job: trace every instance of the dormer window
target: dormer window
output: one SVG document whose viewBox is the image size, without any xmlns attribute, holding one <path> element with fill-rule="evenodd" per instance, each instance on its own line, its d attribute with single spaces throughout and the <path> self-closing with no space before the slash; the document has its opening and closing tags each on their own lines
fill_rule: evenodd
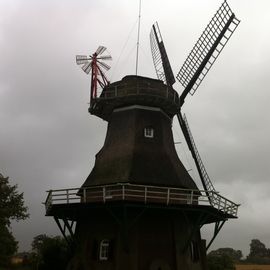
<svg viewBox="0 0 270 270">
<path fill-rule="evenodd" d="M 149 138 L 153 138 L 154 136 L 154 129 L 151 127 L 148 127 L 144 128 L 144 137 Z"/>
</svg>

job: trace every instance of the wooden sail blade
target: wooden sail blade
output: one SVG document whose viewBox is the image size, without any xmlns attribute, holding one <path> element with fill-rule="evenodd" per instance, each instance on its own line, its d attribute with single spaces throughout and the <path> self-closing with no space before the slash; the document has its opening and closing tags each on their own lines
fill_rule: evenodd
<svg viewBox="0 0 270 270">
<path fill-rule="evenodd" d="M 166 51 L 158 25 L 157 21 L 152 27 L 152 29 L 150 33 L 150 41 L 152 56 L 156 72 L 158 79 L 164 81 L 167 85 L 171 86 L 175 83 L 175 79 L 172 70 Z"/>
<path fill-rule="evenodd" d="M 212 200 L 215 200 L 215 196 L 210 193 L 216 190 L 215 189 L 212 183 L 204 165 L 202 161 L 201 157 L 197 148 L 195 142 L 188 124 L 186 116 L 182 116 L 181 112 L 180 111 L 177 115 L 178 120 L 184 136 L 195 163 L 198 172 L 204 189 L 209 199 L 210 203 L 212 203 L 211 199 Z"/>
<path fill-rule="evenodd" d="M 237 27 L 240 22 L 236 17 L 225 0 L 212 19 L 205 29 L 190 53 L 184 63 L 176 77 L 178 80 L 185 88 L 181 96 L 181 105 L 182 105 L 187 94 L 189 93 L 193 95 L 210 69 L 213 64 L 228 41 Z"/>
</svg>

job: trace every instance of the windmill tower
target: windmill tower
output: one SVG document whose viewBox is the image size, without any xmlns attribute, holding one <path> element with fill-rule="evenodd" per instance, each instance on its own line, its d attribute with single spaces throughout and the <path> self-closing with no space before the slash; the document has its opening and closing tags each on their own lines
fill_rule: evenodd
<svg viewBox="0 0 270 270">
<path fill-rule="evenodd" d="M 158 80 L 139 76 L 126 76 L 120 81 L 109 83 L 104 74 L 103 69 L 109 69 L 108 65 L 101 61 L 112 58 L 101 54 L 106 50 L 102 46 L 91 56 L 77 56 L 77 63 L 83 65 L 82 69 L 88 74 L 91 70 L 90 113 L 108 122 L 107 134 L 102 149 L 97 153 L 94 167 L 81 187 L 72 189 L 50 190 L 45 204 L 47 216 L 53 216 L 61 231 L 73 250 L 73 256 L 68 266 L 70 270 L 98 269 L 141 270 L 145 269 L 156 270 L 191 269 L 206 270 L 206 252 L 226 221 L 231 218 L 237 218 L 238 205 L 227 199 L 216 192 L 203 164 L 186 119 L 181 110 L 188 93 L 194 93 L 239 23 L 225 0 L 208 25 L 191 52 L 176 77 L 185 88 L 180 97 L 173 87 L 175 81 L 158 25 L 153 25 L 150 35 L 152 53 Z M 183 133 L 193 157 L 204 189 L 200 191 L 178 157 L 175 149 L 171 127 L 172 120 L 176 115 Z M 212 239 L 207 243 L 201 237 L 200 230 L 203 225 L 214 223 L 215 227 Z M 101 95 L 97 94 L 97 86 L 102 86 Z"/>
</svg>

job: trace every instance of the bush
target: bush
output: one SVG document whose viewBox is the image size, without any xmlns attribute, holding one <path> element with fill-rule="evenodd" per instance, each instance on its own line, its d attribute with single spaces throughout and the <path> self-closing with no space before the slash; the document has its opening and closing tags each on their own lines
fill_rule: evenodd
<svg viewBox="0 0 270 270">
<path fill-rule="evenodd" d="M 207 256 L 208 262 L 208 269 L 211 270 L 235 270 L 234 263 L 232 259 L 228 255 L 222 254 L 224 255 L 217 256 L 209 255 Z"/>
</svg>

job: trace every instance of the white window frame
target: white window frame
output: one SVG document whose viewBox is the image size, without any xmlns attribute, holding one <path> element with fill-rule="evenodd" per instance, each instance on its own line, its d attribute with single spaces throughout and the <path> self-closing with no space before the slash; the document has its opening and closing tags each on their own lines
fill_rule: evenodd
<svg viewBox="0 0 270 270">
<path fill-rule="evenodd" d="M 145 127 L 144 130 L 144 137 L 149 138 L 153 138 L 154 136 L 154 128 L 150 127 Z"/>
<path fill-rule="evenodd" d="M 108 239 L 104 239 L 100 242 L 99 253 L 99 260 L 104 261 L 108 260 L 109 259 L 109 255 L 110 241 Z"/>
</svg>

